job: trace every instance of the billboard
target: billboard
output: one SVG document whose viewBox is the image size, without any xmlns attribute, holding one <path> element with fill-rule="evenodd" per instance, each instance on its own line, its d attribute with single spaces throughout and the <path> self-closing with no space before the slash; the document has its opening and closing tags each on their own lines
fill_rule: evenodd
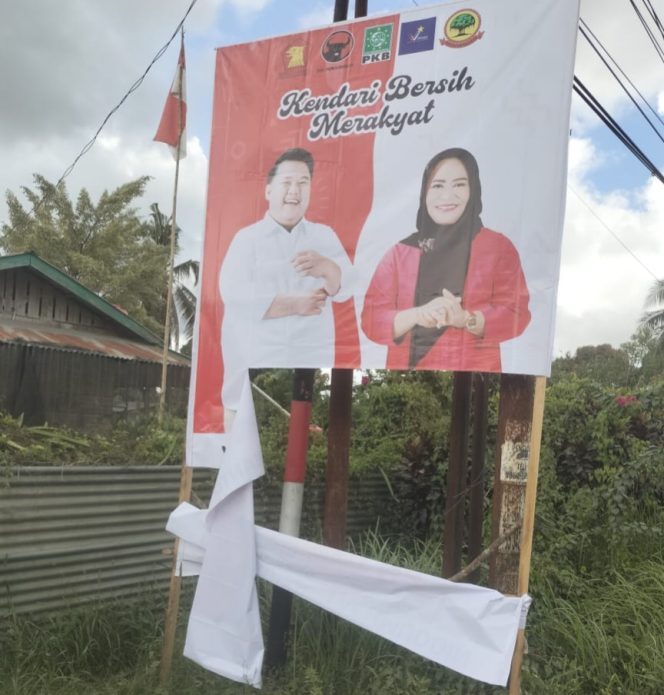
<svg viewBox="0 0 664 695">
<path fill-rule="evenodd" d="M 577 14 L 577 1 L 527 3 L 478 1 L 419 8 L 217 50 L 207 210 L 190 406 L 188 460 L 211 466 L 222 456 L 226 414 L 238 407 L 243 375 L 249 367 L 330 367 L 457 370 L 548 375 L 551 361 L 564 206 L 568 127 Z"/>
</svg>

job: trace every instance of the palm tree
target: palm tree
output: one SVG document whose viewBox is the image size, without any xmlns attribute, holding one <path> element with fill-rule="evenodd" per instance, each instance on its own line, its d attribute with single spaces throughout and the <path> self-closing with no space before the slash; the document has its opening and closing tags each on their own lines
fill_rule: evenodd
<svg viewBox="0 0 664 695">
<path fill-rule="evenodd" d="M 645 301 L 645 306 L 647 310 L 642 316 L 640 320 L 640 326 L 652 330 L 661 346 L 664 341 L 664 279 L 658 279 L 651 287 Z"/>
<path fill-rule="evenodd" d="M 196 296 L 188 284 L 192 282 L 196 287 L 199 277 L 199 262 L 190 259 L 173 266 L 173 308 L 170 330 L 170 344 L 177 348 L 182 340 L 186 344 L 181 348 L 185 352 L 190 352 L 196 309 Z M 160 211 L 157 203 L 153 203 L 150 207 L 151 211 L 151 218 L 148 224 L 148 235 L 156 244 L 166 247 L 170 246 L 171 219 Z M 178 243 L 180 228 L 176 226 L 176 254 L 179 249 Z M 164 297 L 164 316 L 165 314 L 165 295 Z"/>
</svg>

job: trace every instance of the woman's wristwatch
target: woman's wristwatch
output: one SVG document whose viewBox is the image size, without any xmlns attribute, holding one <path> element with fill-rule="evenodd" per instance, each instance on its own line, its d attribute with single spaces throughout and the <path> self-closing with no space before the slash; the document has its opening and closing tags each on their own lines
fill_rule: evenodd
<svg viewBox="0 0 664 695">
<path fill-rule="evenodd" d="M 465 328 L 471 331 L 471 332 L 477 328 L 478 324 L 478 320 L 476 314 L 472 312 L 468 312 L 468 316 L 465 323 Z"/>
</svg>

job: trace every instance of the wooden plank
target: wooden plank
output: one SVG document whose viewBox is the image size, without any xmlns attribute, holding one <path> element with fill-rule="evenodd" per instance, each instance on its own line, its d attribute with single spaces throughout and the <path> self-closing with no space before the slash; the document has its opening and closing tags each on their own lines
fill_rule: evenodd
<svg viewBox="0 0 664 695">
<path fill-rule="evenodd" d="M 546 382 L 546 377 L 535 377 L 528 464 L 520 547 L 517 594 L 522 595 L 528 591 L 534 529 L 535 513 L 543 422 Z M 523 660 L 525 644 L 525 630 L 520 628 L 517 638 L 510 676 L 509 695 L 517 695 L 521 692 L 520 683 L 520 674 Z"/>
<path fill-rule="evenodd" d="M 496 539 L 510 527 L 521 522 L 525 508 L 525 495 L 532 430 L 532 418 L 535 378 L 530 376 L 502 374 L 501 379 L 493 501 L 492 540 Z M 519 548 L 520 542 L 518 537 L 503 545 L 493 557 L 490 563 L 489 583 L 503 593 L 516 594 L 518 589 Z"/>
</svg>

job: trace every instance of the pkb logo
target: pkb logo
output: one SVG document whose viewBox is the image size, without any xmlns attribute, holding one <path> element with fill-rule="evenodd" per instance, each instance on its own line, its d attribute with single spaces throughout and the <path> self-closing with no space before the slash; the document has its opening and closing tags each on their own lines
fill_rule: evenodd
<svg viewBox="0 0 664 695">
<path fill-rule="evenodd" d="M 361 62 L 364 64 L 389 60 L 391 55 L 393 28 L 393 24 L 385 24 L 365 29 L 363 46 L 363 50 Z"/>
</svg>

